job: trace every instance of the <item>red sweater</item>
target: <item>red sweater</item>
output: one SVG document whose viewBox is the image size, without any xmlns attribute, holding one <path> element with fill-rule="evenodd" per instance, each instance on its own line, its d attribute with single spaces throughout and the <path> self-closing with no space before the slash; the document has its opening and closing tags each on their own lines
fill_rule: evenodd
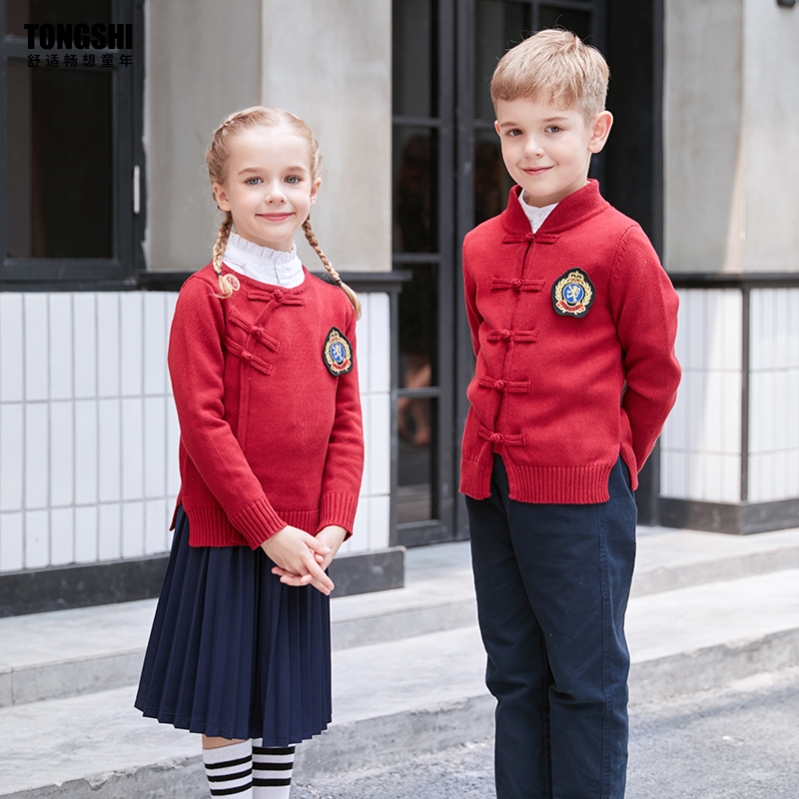
<svg viewBox="0 0 799 799">
<path fill-rule="evenodd" d="M 512 189 L 507 210 L 468 233 L 463 246 L 465 297 L 477 367 L 467 393 L 471 404 L 463 434 L 460 491 L 478 500 L 489 497 L 494 452 L 501 454 L 508 473 L 511 499 L 531 503 L 587 504 L 607 501 L 609 474 L 620 453 L 637 488 L 637 474 L 652 449 L 676 397 L 681 372 L 673 351 L 677 324 L 678 298 L 642 228 L 603 200 L 594 180 L 559 203 L 535 235 L 518 201 L 519 186 Z"/>
<path fill-rule="evenodd" d="M 340 343 L 336 355 L 347 355 L 334 329 L 355 347 L 355 314 L 343 291 L 307 273 L 302 285 L 288 290 L 269 286 L 236 274 L 242 287 L 227 299 L 220 299 L 216 275 L 210 265 L 189 277 L 179 294 L 171 330 L 168 359 L 181 433 L 179 458 L 182 484 L 178 499 L 190 521 L 190 543 L 194 546 L 248 545 L 254 549 L 288 523 L 314 534 L 331 523 L 352 530 L 363 470 L 363 437 L 357 373 L 353 357 L 329 368 L 323 354 L 331 336 Z"/>
</svg>

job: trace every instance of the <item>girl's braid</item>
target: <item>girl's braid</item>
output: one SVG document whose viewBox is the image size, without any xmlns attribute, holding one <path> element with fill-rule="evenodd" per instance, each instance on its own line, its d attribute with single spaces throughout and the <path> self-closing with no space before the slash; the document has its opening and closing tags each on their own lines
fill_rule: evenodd
<svg viewBox="0 0 799 799">
<path fill-rule="evenodd" d="M 240 285 L 238 280 L 234 275 L 222 273 L 222 260 L 233 225 L 233 218 L 231 212 L 227 211 L 224 219 L 220 226 L 218 236 L 213 248 L 213 252 L 212 265 L 218 279 L 218 283 L 223 296 L 226 298 L 231 296 L 233 292 L 238 289 Z"/>
<path fill-rule="evenodd" d="M 361 304 L 355 292 L 346 284 L 342 280 L 340 276 L 323 252 L 312 229 L 310 214 L 302 226 L 306 238 L 311 247 L 313 248 L 322 262 L 325 268 L 337 285 L 344 291 L 352 305 L 356 313 L 356 319 L 360 319 L 362 310 Z"/>
</svg>

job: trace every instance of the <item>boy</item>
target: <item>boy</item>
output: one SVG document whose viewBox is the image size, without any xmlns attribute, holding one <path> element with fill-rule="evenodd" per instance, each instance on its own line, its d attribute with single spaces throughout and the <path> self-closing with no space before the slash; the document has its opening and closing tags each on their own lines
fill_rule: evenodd
<svg viewBox="0 0 799 799">
<path fill-rule="evenodd" d="M 498 64 L 491 85 L 504 163 L 515 182 L 506 211 L 467 234 L 463 250 L 465 293 L 477 369 L 468 391 L 471 406 L 464 431 L 460 489 L 466 495 L 480 628 L 488 658 L 486 683 L 497 700 L 495 759 L 497 799 L 622 799 L 626 778 L 628 653 L 622 628 L 635 555 L 637 473 L 651 451 L 676 396 L 681 371 L 673 353 L 678 299 L 642 228 L 601 199 L 596 182 L 587 179 L 591 155 L 602 150 L 613 120 L 604 106 L 609 70 L 600 53 L 563 30 L 544 30 L 509 51 Z"/>
</svg>

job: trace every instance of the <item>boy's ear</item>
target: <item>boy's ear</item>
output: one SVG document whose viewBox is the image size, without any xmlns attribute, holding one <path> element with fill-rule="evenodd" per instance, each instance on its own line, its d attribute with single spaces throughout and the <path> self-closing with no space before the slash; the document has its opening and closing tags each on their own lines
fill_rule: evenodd
<svg viewBox="0 0 799 799">
<path fill-rule="evenodd" d="M 215 182 L 212 185 L 213 191 L 218 207 L 223 211 L 230 211 L 230 205 L 229 200 L 224 188 L 221 184 Z"/>
<path fill-rule="evenodd" d="M 611 113 L 605 110 L 598 114 L 593 123 L 588 149 L 592 153 L 599 153 L 603 148 L 609 135 L 613 122 L 613 117 Z"/>
</svg>

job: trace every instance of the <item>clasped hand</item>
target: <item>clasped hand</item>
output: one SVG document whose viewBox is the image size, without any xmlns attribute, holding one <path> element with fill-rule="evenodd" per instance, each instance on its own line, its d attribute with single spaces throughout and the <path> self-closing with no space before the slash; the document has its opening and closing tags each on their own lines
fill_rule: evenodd
<svg viewBox="0 0 799 799">
<path fill-rule="evenodd" d="M 311 585 L 324 594 L 329 595 L 334 588 L 334 584 L 325 572 L 344 540 L 346 533 L 345 528 L 335 525 L 329 525 L 313 536 L 298 528 L 287 525 L 260 545 L 276 565 L 271 571 L 280 577 L 281 582 L 291 586 Z"/>
</svg>

